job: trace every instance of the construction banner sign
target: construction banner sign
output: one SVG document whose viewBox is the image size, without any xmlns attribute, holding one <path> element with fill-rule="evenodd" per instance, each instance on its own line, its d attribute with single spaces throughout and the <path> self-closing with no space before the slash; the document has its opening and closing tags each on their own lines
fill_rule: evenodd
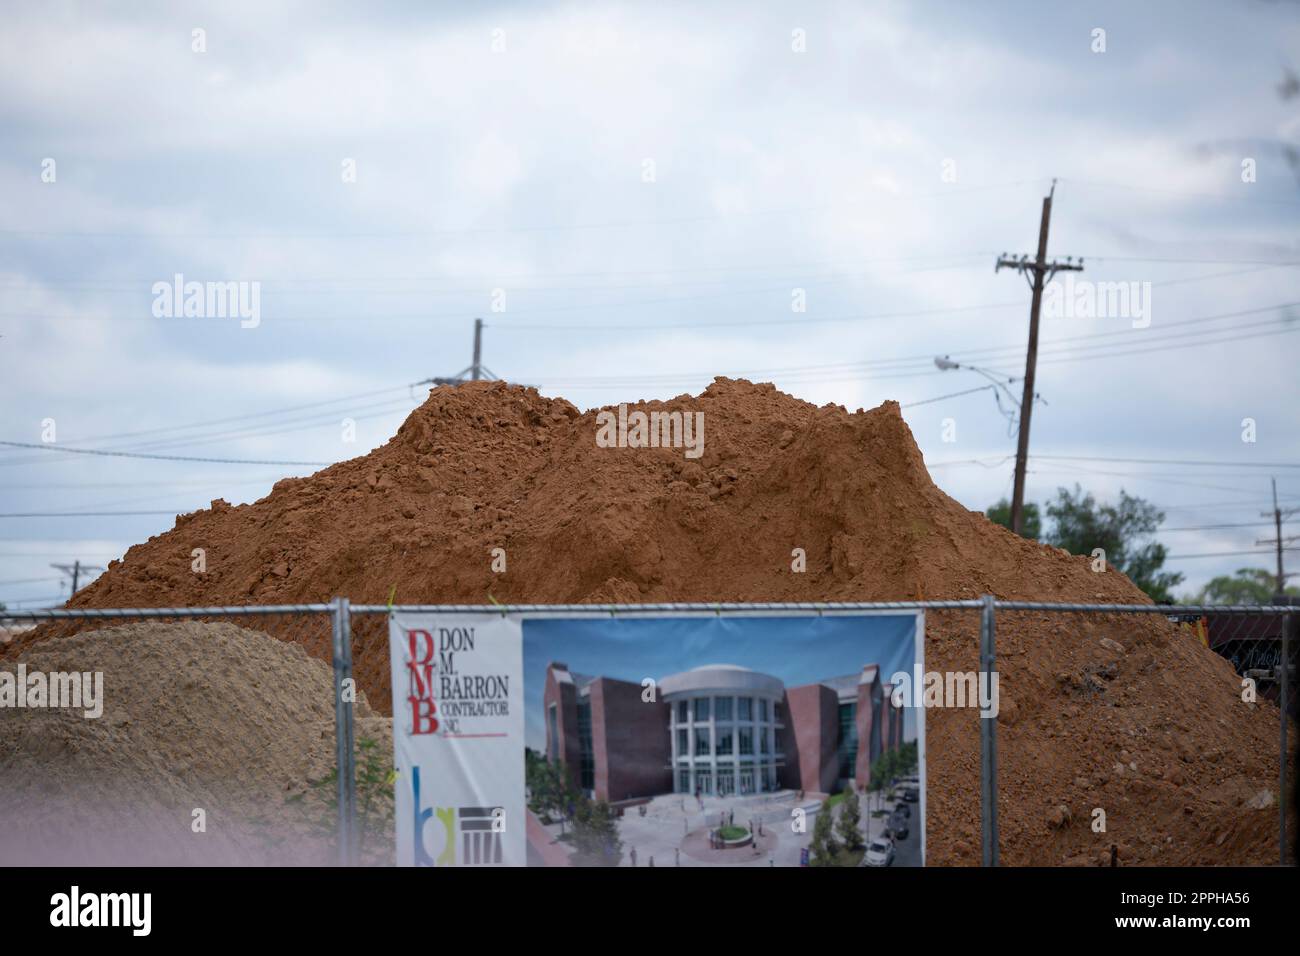
<svg viewBox="0 0 1300 956">
<path fill-rule="evenodd" d="M 397 860 L 401 865 L 692 866 L 907 866 L 924 862 L 924 709 L 912 684 L 930 683 L 922 672 L 923 618 L 919 612 L 764 610 L 641 612 L 392 613 L 390 631 L 397 784 Z"/>
<path fill-rule="evenodd" d="M 423 866 L 470 865 L 526 865 L 521 621 L 516 618 L 483 615 L 393 614 L 390 619 L 396 785 L 397 864 Z"/>
</svg>

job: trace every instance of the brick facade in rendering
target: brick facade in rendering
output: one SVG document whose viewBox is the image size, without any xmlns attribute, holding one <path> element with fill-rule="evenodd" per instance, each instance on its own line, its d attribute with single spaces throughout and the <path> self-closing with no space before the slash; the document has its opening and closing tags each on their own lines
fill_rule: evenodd
<svg viewBox="0 0 1300 956">
<path fill-rule="evenodd" d="M 544 695 L 547 758 L 563 765 L 574 787 L 613 804 L 674 792 L 718 796 L 764 792 L 781 788 L 831 794 L 850 780 L 861 789 L 869 785 L 872 766 L 881 753 L 903 745 L 903 710 L 895 708 L 874 664 L 859 672 L 787 689 L 778 678 L 733 665 L 710 665 L 662 678 L 655 700 L 643 700 L 644 687 L 638 683 L 571 672 L 565 664 L 554 662 L 547 667 Z"/>
</svg>

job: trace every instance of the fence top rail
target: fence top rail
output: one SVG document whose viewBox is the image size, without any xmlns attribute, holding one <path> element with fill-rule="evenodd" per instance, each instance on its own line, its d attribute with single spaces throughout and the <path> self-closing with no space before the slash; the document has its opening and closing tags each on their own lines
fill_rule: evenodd
<svg viewBox="0 0 1300 956">
<path fill-rule="evenodd" d="M 1300 614 L 1300 606 L 1274 605 L 1158 605 L 1037 602 L 994 600 L 996 610 L 1077 612 L 1140 613 L 1169 615 L 1180 614 L 1228 613 L 1237 614 Z"/>
<path fill-rule="evenodd" d="M 351 614 L 424 613 L 491 614 L 639 614 L 665 612 L 727 613 L 738 612 L 829 612 L 981 609 L 982 599 L 881 602 L 697 602 L 626 604 L 441 604 L 416 605 L 350 604 Z M 187 607 L 118 608 L 51 608 L 1 611 L 0 620 L 21 621 L 133 618 L 189 618 L 213 616 L 252 616 L 276 614 L 332 613 L 339 605 L 332 603 Z M 1300 606 L 1276 605 L 1180 605 L 1102 604 L 994 600 L 996 610 L 1016 611 L 1125 613 L 1174 615 L 1215 613 L 1280 615 L 1300 613 Z"/>
<path fill-rule="evenodd" d="M 133 608 L 54 608 L 23 610 L 7 610 L 0 612 L 0 620 L 65 620 L 90 619 L 195 617 L 216 616 L 252 616 L 272 614 L 305 613 L 329 613 L 334 609 L 332 604 L 289 604 L 285 605 L 256 605 L 201 607 Z"/>
<path fill-rule="evenodd" d="M 461 604 L 439 605 L 350 605 L 352 614 L 386 614 L 391 611 L 407 613 L 526 614 L 637 614 L 661 612 L 685 612 L 717 613 L 767 611 L 805 611 L 828 612 L 941 609 L 979 609 L 983 603 L 979 600 L 962 600 L 934 601 L 866 602 L 800 602 L 706 603 L 702 602 L 625 604 L 503 604 L 473 605 Z"/>
</svg>

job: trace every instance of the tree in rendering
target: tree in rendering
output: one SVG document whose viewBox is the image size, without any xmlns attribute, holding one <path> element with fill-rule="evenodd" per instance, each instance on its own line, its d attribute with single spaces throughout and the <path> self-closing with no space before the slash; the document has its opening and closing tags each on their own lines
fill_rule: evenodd
<svg viewBox="0 0 1300 956">
<path fill-rule="evenodd" d="M 858 795 L 851 781 L 847 786 L 843 800 L 839 818 L 836 825 L 836 834 L 840 842 L 849 850 L 859 850 L 865 845 L 861 828 L 862 818 Z"/>
<path fill-rule="evenodd" d="M 593 801 L 585 797 L 579 797 L 573 820 L 573 842 L 579 864 L 590 866 L 617 866 L 622 857 L 622 844 L 618 834 L 616 814 L 605 801 Z"/>
<path fill-rule="evenodd" d="M 835 866 L 841 849 L 835 837 L 831 810 L 824 802 L 817 814 L 810 849 L 810 865 L 817 867 Z"/>
</svg>

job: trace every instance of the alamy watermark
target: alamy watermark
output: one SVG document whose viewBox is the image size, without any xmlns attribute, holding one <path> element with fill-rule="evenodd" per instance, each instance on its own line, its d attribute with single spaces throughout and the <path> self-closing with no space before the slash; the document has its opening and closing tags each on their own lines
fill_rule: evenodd
<svg viewBox="0 0 1300 956">
<path fill-rule="evenodd" d="M 995 719 L 999 712 L 999 674 L 995 671 L 939 672 L 935 671 L 923 672 L 918 664 L 912 674 L 897 671 L 891 678 L 891 702 L 897 707 L 954 708 L 979 708 L 981 718 Z"/>
<path fill-rule="evenodd" d="M 28 672 L 25 663 L 19 663 L 16 673 L 0 670 L 0 708 L 67 708 L 83 710 L 83 718 L 98 719 L 103 714 L 103 672 Z"/>
<path fill-rule="evenodd" d="M 153 297 L 152 314 L 158 318 L 239 318 L 241 328 L 256 328 L 260 323 L 260 282 L 245 280 L 213 281 L 186 281 L 183 274 L 176 273 L 171 282 L 161 281 L 153 283 L 151 290 Z"/>
<path fill-rule="evenodd" d="M 1053 279 L 1044 290 L 1044 303 L 1047 316 L 1051 318 L 1117 318 L 1130 319 L 1134 328 L 1148 328 L 1151 323 L 1151 281 L 1137 281 L 1096 282 L 1089 280 L 1076 280 L 1072 274 L 1067 273 L 1064 279 Z"/>
<path fill-rule="evenodd" d="M 647 412 L 639 411 L 628 412 L 626 402 L 618 405 L 618 411 L 604 410 L 597 414 L 596 443 L 598 447 L 640 448 L 653 447 L 685 448 L 685 458 L 696 459 L 702 457 L 704 450 L 704 412 L 656 411 Z"/>
<path fill-rule="evenodd" d="M 151 931 L 151 892 L 96 893 L 80 891 L 79 885 L 72 885 L 69 893 L 57 893 L 50 897 L 51 912 L 49 920 L 52 927 L 129 927 L 135 937 L 148 936 Z"/>
</svg>

